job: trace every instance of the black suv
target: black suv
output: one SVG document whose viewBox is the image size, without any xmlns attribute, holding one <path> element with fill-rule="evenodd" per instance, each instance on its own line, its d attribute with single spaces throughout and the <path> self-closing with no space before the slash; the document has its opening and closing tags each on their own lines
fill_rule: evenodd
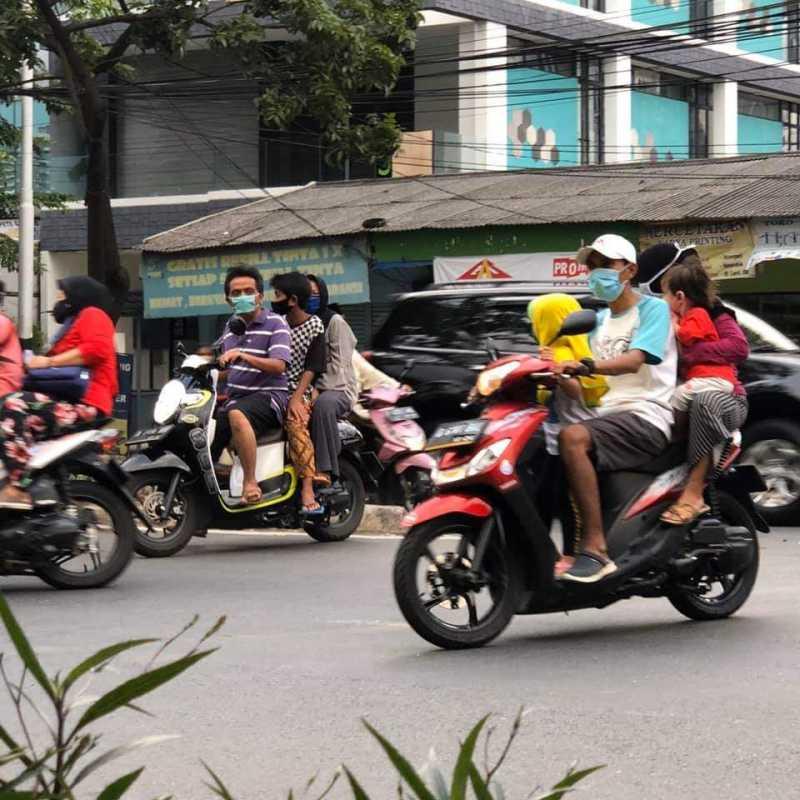
<svg viewBox="0 0 800 800">
<path fill-rule="evenodd" d="M 460 404 L 494 350 L 502 354 L 537 351 L 525 316 L 530 298 L 552 291 L 564 291 L 574 294 L 583 305 L 597 306 L 596 301 L 585 297 L 585 289 L 555 288 L 550 284 L 506 282 L 494 284 L 446 284 L 402 296 L 374 338 L 372 360 L 378 368 L 397 378 L 405 371 L 405 380 L 418 391 L 414 401 L 428 433 L 437 423 L 464 416 Z M 727 302 L 734 309 L 751 345 L 751 356 L 740 370 L 740 377 L 747 388 L 750 410 L 745 430 L 743 461 L 757 465 L 769 488 L 756 498 L 760 510 L 772 524 L 800 524 L 800 347 L 760 318 Z"/>
</svg>

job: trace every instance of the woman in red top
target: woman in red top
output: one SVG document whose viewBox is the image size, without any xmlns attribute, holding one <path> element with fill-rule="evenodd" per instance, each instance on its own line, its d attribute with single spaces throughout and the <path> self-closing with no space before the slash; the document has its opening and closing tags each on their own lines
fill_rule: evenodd
<svg viewBox="0 0 800 800">
<path fill-rule="evenodd" d="M 55 400 L 44 394 L 25 392 L 14 393 L 5 398 L 0 410 L 0 507 L 24 510 L 31 507 L 30 497 L 24 489 L 28 478 L 26 470 L 30 455 L 29 448 L 35 442 L 92 427 L 99 418 L 110 416 L 114 398 L 118 391 L 116 355 L 114 341 L 114 324 L 110 318 L 111 298 L 107 289 L 97 281 L 84 276 L 63 278 L 58 284 L 59 292 L 53 311 L 54 320 L 62 324 L 45 356 L 34 356 L 26 366 L 31 369 L 53 367 L 84 366 L 89 369 L 90 379 L 83 397 L 78 404 Z"/>
</svg>

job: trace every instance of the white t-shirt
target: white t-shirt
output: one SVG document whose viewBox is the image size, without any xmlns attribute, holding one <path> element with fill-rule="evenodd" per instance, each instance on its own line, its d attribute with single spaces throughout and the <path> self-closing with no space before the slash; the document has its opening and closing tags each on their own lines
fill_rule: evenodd
<svg viewBox="0 0 800 800">
<path fill-rule="evenodd" d="M 663 299 L 642 295 L 636 305 L 622 314 L 614 315 L 606 308 L 598 314 L 598 325 L 590 336 L 591 349 L 596 360 L 613 359 L 635 348 L 645 353 L 645 362 L 636 373 L 606 377 L 609 387 L 596 411 L 602 416 L 625 411 L 629 411 L 655 426 L 669 438 L 673 419 L 670 401 L 676 386 L 677 370 L 677 348 L 668 305 Z"/>
</svg>

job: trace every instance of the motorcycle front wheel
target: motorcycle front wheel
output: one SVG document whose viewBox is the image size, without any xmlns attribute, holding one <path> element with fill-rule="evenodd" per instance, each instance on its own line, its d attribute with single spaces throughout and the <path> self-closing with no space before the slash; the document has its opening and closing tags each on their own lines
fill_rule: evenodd
<svg viewBox="0 0 800 800">
<path fill-rule="evenodd" d="M 746 528 L 750 542 L 750 557 L 746 566 L 735 573 L 728 573 L 724 570 L 715 568 L 713 561 L 708 562 L 708 567 L 697 574 L 691 580 L 671 589 L 667 596 L 673 607 L 688 618 L 699 621 L 717 620 L 729 617 L 741 608 L 750 596 L 756 580 L 759 566 L 759 542 L 752 519 L 745 509 L 732 497 L 720 492 L 718 500 L 721 520 L 725 525 Z"/>
<path fill-rule="evenodd" d="M 155 558 L 172 556 L 184 548 L 192 538 L 198 526 L 199 520 L 199 505 L 198 498 L 193 496 L 181 481 L 178 485 L 169 513 L 163 516 L 163 510 L 173 473 L 165 470 L 154 470 L 149 472 L 135 473 L 128 483 L 131 492 L 140 505 L 153 530 L 148 531 L 140 519 L 136 519 L 135 549 L 138 554 L 146 557 Z"/>
<path fill-rule="evenodd" d="M 445 649 L 463 649 L 483 646 L 498 636 L 509 624 L 516 610 L 521 589 L 521 575 L 511 555 L 496 539 L 491 542 L 480 567 L 479 575 L 475 576 L 471 568 L 481 523 L 461 517 L 434 520 L 411 529 L 405 537 L 396 554 L 394 566 L 394 587 L 396 599 L 403 616 L 415 632 L 432 644 Z"/>
<path fill-rule="evenodd" d="M 80 508 L 91 510 L 95 521 L 81 534 L 78 545 L 72 553 L 57 556 L 47 563 L 38 565 L 35 572 L 41 579 L 53 587 L 63 589 L 84 589 L 101 587 L 116 579 L 128 566 L 133 556 L 135 531 L 131 511 L 119 496 L 107 487 L 88 481 L 72 481 L 68 488 L 71 502 Z"/>
</svg>

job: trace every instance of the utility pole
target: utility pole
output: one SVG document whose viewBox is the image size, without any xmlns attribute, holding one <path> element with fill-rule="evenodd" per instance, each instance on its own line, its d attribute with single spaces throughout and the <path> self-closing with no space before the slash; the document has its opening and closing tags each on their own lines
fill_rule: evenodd
<svg viewBox="0 0 800 800">
<path fill-rule="evenodd" d="M 19 275 L 18 298 L 18 333 L 25 349 L 30 349 L 33 335 L 34 281 L 34 215 L 33 192 L 33 98 L 29 95 L 20 96 L 22 116 L 21 139 L 21 163 L 19 193 Z M 33 68 L 25 61 L 21 69 L 21 84 L 27 91 L 33 87 Z"/>
</svg>

